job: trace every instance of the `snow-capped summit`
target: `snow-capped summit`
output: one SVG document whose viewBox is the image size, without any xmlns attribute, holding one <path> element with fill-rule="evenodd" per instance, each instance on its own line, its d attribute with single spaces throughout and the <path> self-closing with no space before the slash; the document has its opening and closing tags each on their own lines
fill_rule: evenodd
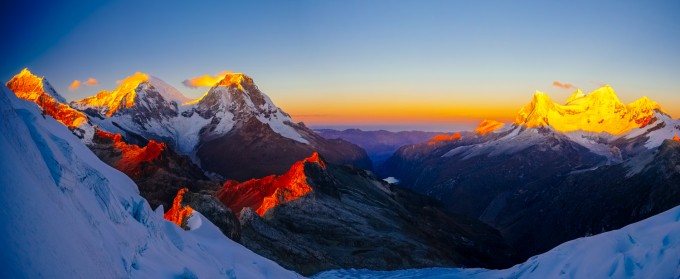
<svg viewBox="0 0 680 279">
<path fill-rule="evenodd" d="M 600 133 L 604 132 L 614 135 L 624 134 L 636 128 L 645 127 L 654 118 L 655 112 L 664 112 L 659 105 L 645 97 L 627 105 L 621 102 L 612 88 L 606 85 L 586 95 L 579 90 L 569 97 L 565 105 L 554 103 L 547 94 L 537 91 L 531 103 L 521 109 L 515 120 L 514 124 L 532 128 L 536 127 L 549 126 L 560 132 L 582 131 Z"/>
<path fill-rule="evenodd" d="M 246 75 L 239 73 L 227 73 L 225 77 L 209 90 L 199 99 L 189 102 L 188 104 L 195 104 L 195 111 L 206 119 L 220 119 L 217 121 L 210 121 L 214 128 L 209 129 L 209 133 L 213 135 L 219 135 L 232 129 L 234 125 L 245 122 L 250 118 L 254 117 L 261 122 L 268 125 L 271 129 L 282 136 L 305 144 L 310 143 L 295 130 L 295 125 L 291 117 L 276 106 L 269 97 L 260 91 L 251 78 Z"/>
<path fill-rule="evenodd" d="M 179 105 L 189 100 L 176 89 L 159 79 L 143 73 L 138 72 L 120 81 L 119 87 L 112 91 L 102 91 L 96 95 L 77 101 L 72 102 L 71 106 L 81 110 L 92 109 L 102 115 L 110 117 L 120 110 L 125 109 L 134 109 L 148 112 L 152 115 L 159 115 L 154 112 L 159 112 L 163 115 L 170 115 L 177 114 Z"/>
<path fill-rule="evenodd" d="M 13 77 L 7 84 L 16 94 L 21 94 L 20 98 L 29 100 L 34 102 L 44 94 L 46 94 L 51 97 L 56 101 L 60 103 L 66 103 L 66 101 L 51 85 L 46 78 L 37 76 L 31 73 L 29 69 L 25 68 L 18 74 Z"/>
<path fill-rule="evenodd" d="M 567 100 L 567 104 L 568 104 L 573 101 L 584 97 L 587 96 L 579 89 L 577 89 Z"/>
<path fill-rule="evenodd" d="M 88 117 L 83 113 L 72 108 L 67 105 L 65 100 L 49 83 L 46 79 L 34 75 L 27 69 L 23 69 L 20 73 L 14 76 L 10 81 L 6 83 L 7 87 L 18 97 L 35 103 L 40 107 L 43 114 L 51 116 L 71 129 L 75 134 L 86 142 L 90 141 L 94 134 L 94 129 L 90 123 Z"/>
<path fill-rule="evenodd" d="M 289 165 L 304 158 L 317 151 L 331 162 L 341 164 L 358 162 L 360 167 L 371 168 L 367 155 L 358 147 L 343 141 L 327 140 L 317 135 L 302 124 L 294 123 L 292 118 L 274 104 L 270 98 L 258 89 L 252 78 L 240 73 L 228 73 L 201 97 L 195 100 L 188 100 L 171 86 L 147 74 L 138 73 L 123 80 L 117 89 L 110 91 L 103 91 L 95 96 L 71 103 L 72 106 L 92 116 L 90 120 L 107 132 L 121 135 L 129 142 L 134 143 L 152 140 L 165 143 L 180 154 L 189 156 L 206 171 L 219 174 L 227 178 L 244 179 L 283 173 Z M 245 169 L 239 159 L 253 162 Z"/>
</svg>

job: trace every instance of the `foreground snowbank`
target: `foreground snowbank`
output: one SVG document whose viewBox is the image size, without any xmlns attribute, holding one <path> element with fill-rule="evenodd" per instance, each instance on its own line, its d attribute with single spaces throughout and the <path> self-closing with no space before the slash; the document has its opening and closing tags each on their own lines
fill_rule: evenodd
<svg viewBox="0 0 680 279">
<path fill-rule="evenodd" d="M 16 98 L 5 86 L 0 86 L 0 186 L 0 219 L 4 223 L 0 227 L 0 263 L 0 278 L 242 278 L 300 278 L 297 274 L 284 269 L 275 263 L 259 256 L 227 238 L 211 223 L 198 213 L 200 226 L 190 231 L 184 231 L 151 210 L 147 202 L 141 197 L 135 184 L 125 175 L 103 163 L 63 125 L 48 116 L 43 117 L 35 104 Z"/>
<path fill-rule="evenodd" d="M 505 270 L 461 269 L 447 269 L 443 268 L 381 272 L 362 270 L 340 270 L 325 272 L 314 277 L 318 279 L 327 278 L 469 278 L 477 279 L 506 278 L 538 279 L 553 278 L 676 278 L 680 275 L 680 206 L 660 214 L 618 230 L 594 236 L 574 240 L 563 244 L 544 254 L 533 257 L 526 262 Z"/>
</svg>

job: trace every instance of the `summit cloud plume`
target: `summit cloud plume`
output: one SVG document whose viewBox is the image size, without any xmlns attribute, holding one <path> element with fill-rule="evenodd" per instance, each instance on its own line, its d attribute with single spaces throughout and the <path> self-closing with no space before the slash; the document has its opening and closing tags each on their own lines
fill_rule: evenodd
<svg viewBox="0 0 680 279">
<path fill-rule="evenodd" d="M 571 89 L 575 88 L 575 86 L 569 83 L 563 83 L 559 81 L 554 81 L 553 84 L 553 86 L 565 89 Z"/>
<path fill-rule="evenodd" d="M 210 87 L 214 85 L 221 80 L 228 74 L 232 72 L 227 71 L 223 71 L 214 76 L 209 75 L 205 75 L 198 77 L 188 79 L 184 81 L 183 82 L 184 85 L 190 88 L 205 87 Z"/>
</svg>

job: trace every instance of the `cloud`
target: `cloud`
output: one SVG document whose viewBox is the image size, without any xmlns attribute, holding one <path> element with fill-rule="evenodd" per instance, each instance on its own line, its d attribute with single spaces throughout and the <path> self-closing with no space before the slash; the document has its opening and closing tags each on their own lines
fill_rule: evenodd
<svg viewBox="0 0 680 279">
<path fill-rule="evenodd" d="M 80 80 L 74 80 L 69 87 L 69 90 L 73 91 L 74 90 L 79 88 L 82 84 Z"/>
<path fill-rule="evenodd" d="M 99 83 L 96 79 L 92 78 L 88 78 L 85 82 L 83 82 L 79 80 L 74 80 L 69 87 L 69 90 L 72 91 L 77 89 L 84 85 L 90 86 L 94 86 L 99 84 Z"/>
<path fill-rule="evenodd" d="M 86 82 L 85 80 L 85 85 L 92 86 L 97 85 L 99 84 L 98 80 L 97 80 L 93 78 L 88 78 Z"/>
<path fill-rule="evenodd" d="M 221 80 L 228 74 L 232 72 L 226 71 L 222 71 L 224 72 L 219 73 L 215 76 L 207 75 L 202 76 L 188 79 L 184 81 L 183 82 L 184 85 L 190 88 L 205 87 L 211 87 L 213 86 Z"/>
<path fill-rule="evenodd" d="M 575 88 L 575 86 L 571 84 L 567 83 L 563 83 L 558 81 L 554 81 L 553 84 L 553 86 L 565 89 L 570 89 Z"/>
</svg>

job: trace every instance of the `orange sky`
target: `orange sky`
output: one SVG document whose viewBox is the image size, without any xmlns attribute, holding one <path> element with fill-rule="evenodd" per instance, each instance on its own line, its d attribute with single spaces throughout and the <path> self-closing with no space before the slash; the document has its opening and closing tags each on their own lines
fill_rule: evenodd
<svg viewBox="0 0 680 279">
<path fill-rule="evenodd" d="M 272 97 L 275 103 L 285 111 L 292 115 L 295 121 L 302 121 L 309 125 L 398 124 L 407 123 L 411 124 L 478 123 L 482 120 L 489 119 L 505 122 L 512 122 L 520 109 L 531 101 L 534 91 L 529 91 L 522 94 L 515 93 L 509 94 L 504 94 L 481 92 L 474 94 L 462 94 L 458 93 L 436 94 L 434 98 L 423 98 L 418 95 L 377 93 L 370 94 L 346 94 L 341 98 L 336 98 L 337 94 L 312 95 L 294 100 L 288 100 L 277 95 Z M 667 113 L 676 119 L 680 114 L 680 103 L 677 97 L 656 96 L 652 94 L 647 94 L 652 99 L 658 102 Z M 547 92 L 554 102 L 563 104 L 575 89 L 560 89 L 548 88 Z M 626 91 L 625 95 L 617 92 L 622 102 L 627 104 L 646 94 Z M 514 96 L 524 96 L 520 100 Z M 587 93 L 591 90 L 583 90 Z"/>
</svg>

